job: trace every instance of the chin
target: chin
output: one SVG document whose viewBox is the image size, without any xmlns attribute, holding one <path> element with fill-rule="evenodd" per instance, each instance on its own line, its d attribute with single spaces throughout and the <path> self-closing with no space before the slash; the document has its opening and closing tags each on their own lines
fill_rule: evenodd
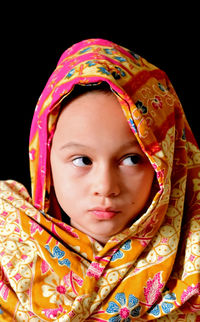
<svg viewBox="0 0 200 322">
<path fill-rule="evenodd" d="M 96 229 L 91 232 L 88 232 L 87 234 L 92 237 L 96 240 L 99 241 L 99 240 L 103 240 L 107 241 L 113 236 L 119 233 L 123 230 L 123 228 L 121 229 L 104 229 L 98 230 Z"/>
</svg>

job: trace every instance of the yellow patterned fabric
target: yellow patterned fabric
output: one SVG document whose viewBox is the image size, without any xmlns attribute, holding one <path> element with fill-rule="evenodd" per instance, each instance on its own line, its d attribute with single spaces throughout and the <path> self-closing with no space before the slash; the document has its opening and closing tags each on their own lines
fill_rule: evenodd
<svg viewBox="0 0 200 322">
<path fill-rule="evenodd" d="M 187 121 L 180 102 L 166 74 L 133 52 L 109 41 L 100 39 L 89 39 L 76 44 L 63 53 L 38 102 L 33 119 L 30 137 L 30 163 L 32 187 L 32 198 L 21 183 L 9 180 L 0 183 L 0 321 L 97 321 L 101 322 L 136 321 L 200 321 L 200 152 Z M 86 85 L 107 82 L 118 99 L 129 124 L 139 143 L 155 170 L 159 187 L 149 208 L 127 228 L 114 236 L 103 246 L 80 231 L 63 222 L 59 206 L 53 192 L 49 158 L 51 144 L 62 99 L 70 94 L 76 84 Z"/>
</svg>

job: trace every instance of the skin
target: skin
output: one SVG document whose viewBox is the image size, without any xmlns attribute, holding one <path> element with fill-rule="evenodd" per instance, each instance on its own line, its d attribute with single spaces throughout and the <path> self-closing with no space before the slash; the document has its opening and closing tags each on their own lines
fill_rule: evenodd
<svg viewBox="0 0 200 322">
<path fill-rule="evenodd" d="M 106 93 L 99 91 L 93 91 L 82 95 L 76 98 L 67 104 L 62 111 L 58 120 L 56 130 L 53 138 L 51 152 L 51 167 L 55 191 L 58 202 L 63 210 L 70 218 L 71 225 L 93 238 L 104 245 L 111 237 L 130 225 L 134 218 L 140 214 L 146 209 L 149 202 L 150 194 L 154 175 L 154 171 L 148 159 L 141 149 L 137 141 L 126 120 L 120 105 L 116 97 L 112 92 Z M 99 207 L 103 209 L 111 208 L 115 211 L 113 218 L 99 218 L 92 209 Z"/>
</svg>

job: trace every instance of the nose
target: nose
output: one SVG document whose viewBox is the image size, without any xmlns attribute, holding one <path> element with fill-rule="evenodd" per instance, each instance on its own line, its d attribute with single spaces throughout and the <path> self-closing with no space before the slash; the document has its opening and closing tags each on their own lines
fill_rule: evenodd
<svg viewBox="0 0 200 322">
<path fill-rule="evenodd" d="M 95 196 L 108 197 L 112 198 L 118 196 L 120 193 L 120 189 L 119 178 L 116 170 L 114 169 L 110 166 L 102 166 L 97 168 L 94 174 L 93 180 L 93 193 Z"/>
</svg>

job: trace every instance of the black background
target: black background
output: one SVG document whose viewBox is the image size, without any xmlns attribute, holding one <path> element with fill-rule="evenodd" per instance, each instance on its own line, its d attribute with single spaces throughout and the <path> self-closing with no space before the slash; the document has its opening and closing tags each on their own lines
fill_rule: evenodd
<svg viewBox="0 0 200 322">
<path fill-rule="evenodd" d="M 28 151 L 28 145 L 30 126 L 36 103 L 48 79 L 56 65 L 59 58 L 63 51 L 76 42 L 89 38 L 104 38 L 117 43 L 132 50 L 163 70 L 167 73 L 181 101 L 191 127 L 198 142 L 200 144 L 199 118 L 199 56 L 199 33 L 198 8 L 189 6 L 188 2 L 180 5 L 161 2 L 148 5 L 144 2 L 118 2 L 111 4 L 109 9 L 106 3 L 94 2 L 89 3 L 75 2 L 69 6 L 60 2 L 48 4 L 48 7 L 32 6 L 26 7 L 18 4 L 2 10 L 1 21 L 1 99 L 0 128 L 1 145 L 0 152 L 0 179 L 13 179 L 21 182 L 30 190 Z"/>
</svg>

